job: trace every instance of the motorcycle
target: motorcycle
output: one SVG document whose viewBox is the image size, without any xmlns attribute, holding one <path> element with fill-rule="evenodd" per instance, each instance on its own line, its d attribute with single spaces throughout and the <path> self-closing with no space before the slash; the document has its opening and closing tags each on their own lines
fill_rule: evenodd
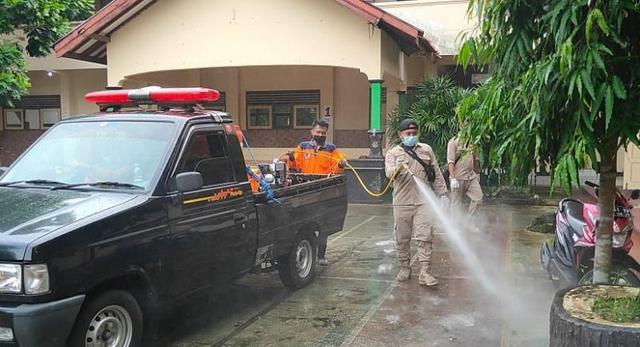
<svg viewBox="0 0 640 347">
<path fill-rule="evenodd" d="M 598 227 L 599 209 L 597 203 L 587 203 L 574 199 L 566 198 L 560 201 L 556 214 L 555 237 L 552 242 L 546 241 L 541 245 L 541 263 L 553 281 L 560 286 L 589 284 L 593 282 L 593 272 L 597 225 Z M 612 268 L 610 278 L 612 284 L 626 285 L 640 287 L 640 264 L 628 254 L 633 244 L 631 236 L 634 229 L 631 200 L 640 199 L 640 190 L 633 191 L 629 197 L 625 197 L 620 191 L 616 190 L 615 199 L 612 246 Z M 585 181 L 586 185 L 594 189 L 594 196 L 598 198 L 599 186 L 593 182 Z"/>
</svg>

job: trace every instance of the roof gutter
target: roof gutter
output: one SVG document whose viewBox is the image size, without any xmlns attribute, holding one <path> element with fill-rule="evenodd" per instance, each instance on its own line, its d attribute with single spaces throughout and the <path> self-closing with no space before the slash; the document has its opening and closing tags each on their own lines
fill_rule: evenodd
<svg viewBox="0 0 640 347">
<path fill-rule="evenodd" d="M 142 1 L 140 0 L 115 0 L 100 10 L 91 17 L 83 22 L 66 35 L 59 40 L 54 45 L 54 49 L 57 57 L 62 57 L 72 52 L 73 49 L 82 42 L 84 38 L 89 38 L 91 34 L 97 34 L 98 31 L 109 25 L 111 21 L 115 20 L 126 13 L 130 9 Z"/>
<path fill-rule="evenodd" d="M 396 30 L 403 35 L 409 38 L 414 38 L 414 40 L 417 50 L 425 54 L 431 53 L 435 57 L 440 58 L 438 50 L 424 35 L 423 31 L 409 23 L 386 11 L 369 3 L 359 0 L 335 0 L 341 5 L 351 10 L 379 28 L 384 24 Z"/>
</svg>

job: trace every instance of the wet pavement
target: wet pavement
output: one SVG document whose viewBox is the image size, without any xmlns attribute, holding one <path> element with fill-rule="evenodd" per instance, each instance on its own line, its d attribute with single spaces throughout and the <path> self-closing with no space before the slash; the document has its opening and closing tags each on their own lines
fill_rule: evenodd
<svg viewBox="0 0 640 347">
<path fill-rule="evenodd" d="M 552 211 L 553 207 L 519 207 L 495 205 L 484 207 L 484 222 L 479 223 L 481 231 L 468 236 L 490 279 L 500 283 L 500 293 L 490 293 L 482 289 L 462 261 L 462 256 L 446 243 L 441 230 L 437 233 L 434 245 L 433 272 L 441 284 L 435 289 L 421 288 L 417 282 L 418 264 L 413 264 L 414 276 L 407 282 L 399 283 L 394 279 L 398 269 L 392 239 L 392 206 L 350 205 L 344 230 L 330 237 L 327 255 L 330 266 L 317 268 L 317 277 L 309 287 L 292 293 L 286 291 L 280 282 L 277 273 L 251 274 L 213 294 L 202 294 L 185 303 L 180 310 L 161 323 L 160 345 L 175 347 L 210 346 L 548 346 L 548 313 L 554 290 L 539 262 L 539 244 L 549 236 L 522 231 L 531 220 L 542 213 Z"/>
</svg>

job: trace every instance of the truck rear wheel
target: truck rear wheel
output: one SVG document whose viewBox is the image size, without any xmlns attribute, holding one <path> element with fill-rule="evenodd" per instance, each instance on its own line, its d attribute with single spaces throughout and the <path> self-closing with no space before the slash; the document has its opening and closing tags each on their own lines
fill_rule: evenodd
<svg viewBox="0 0 640 347">
<path fill-rule="evenodd" d="M 303 288 L 312 282 L 315 276 L 315 270 L 317 243 L 315 235 L 307 232 L 303 232 L 298 234 L 291 250 L 289 254 L 284 256 L 279 259 L 279 274 L 282 282 L 289 290 L 295 290 Z"/>
<path fill-rule="evenodd" d="M 142 337 L 142 323 L 143 317 L 141 308 L 134 297 L 127 292 L 120 290 L 111 290 L 103 293 L 90 300 L 83 308 L 77 318 L 70 340 L 70 346 L 79 347 L 107 346 L 112 347 L 136 347 L 141 345 Z"/>
</svg>

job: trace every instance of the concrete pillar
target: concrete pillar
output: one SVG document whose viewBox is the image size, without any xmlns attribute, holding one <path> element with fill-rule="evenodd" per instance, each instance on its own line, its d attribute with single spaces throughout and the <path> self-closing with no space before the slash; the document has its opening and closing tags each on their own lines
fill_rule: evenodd
<svg viewBox="0 0 640 347">
<path fill-rule="evenodd" d="M 73 88 L 70 77 L 69 77 L 68 73 L 64 71 L 59 71 L 60 84 L 59 88 L 60 93 L 61 103 L 61 111 L 60 109 L 61 119 L 63 119 L 72 116 L 71 111 L 71 96 Z"/>
<path fill-rule="evenodd" d="M 240 121 L 240 125 L 242 129 L 248 129 L 248 116 L 246 104 L 246 91 L 244 87 L 242 79 L 243 71 L 241 68 L 235 69 L 235 78 L 237 82 L 237 85 L 236 89 L 238 98 L 237 97 L 238 116 Z"/>
<path fill-rule="evenodd" d="M 328 84 L 325 89 L 321 89 L 321 96 L 319 112 L 319 118 L 324 120 L 328 122 L 329 126 L 327 134 L 327 142 L 331 143 L 335 143 L 335 135 L 334 116 L 336 113 L 334 106 L 335 80 L 334 81 L 335 71 L 334 73 L 335 68 L 331 67 L 326 70 Z M 325 111 L 328 106 L 329 108 L 329 115 L 327 116 Z"/>
<path fill-rule="evenodd" d="M 370 80 L 370 130 L 381 130 L 382 121 L 381 110 L 382 88 L 383 80 Z"/>
<path fill-rule="evenodd" d="M 242 112 L 240 102 L 241 104 L 241 96 L 239 76 L 240 68 L 229 68 L 225 70 L 226 83 L 227 87 L 224 91 L 225 91 L 226 101 L 226 111 L 231 114 L 234 121 L 243 128 L 246 128 L 245 119 L 247 118 L 241 116 Z"/>
</svg>

